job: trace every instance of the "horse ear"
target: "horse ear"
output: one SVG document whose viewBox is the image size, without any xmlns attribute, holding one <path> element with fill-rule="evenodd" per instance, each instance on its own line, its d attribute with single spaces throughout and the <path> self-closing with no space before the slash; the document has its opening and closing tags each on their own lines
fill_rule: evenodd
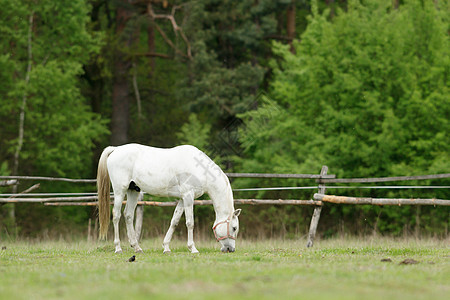
<svg viewBox="0 0 450 300">
<path fill-rule="evenodd" d="M 237 217 L 240 215 L 241 211 L 241 209 L 237 209 L 234 211 L 234 215 Z"/>
</svg>

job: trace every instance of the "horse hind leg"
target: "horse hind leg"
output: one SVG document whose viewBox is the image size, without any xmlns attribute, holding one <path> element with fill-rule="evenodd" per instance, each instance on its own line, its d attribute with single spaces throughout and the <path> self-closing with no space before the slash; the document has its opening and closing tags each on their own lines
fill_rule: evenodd
<svg viewBox="0 0 450 300">
<path fill-rule="evenodd" d="M 114 200 L 113 215 L 114 235 L 115 253 L 122 253 L 122 250 L 120 244 L 119 223 L 121 215 L 122 201 L 123 203 L 124 198 L 124 194 L 122 193 L 114 192 Z"/>
<path fill-rule="evenodd" d="M 138 243 L 136 234 L 133 223 L 134 219 L 134 216 L 138 198 L 139 196 L 139 192 L 132 190 L 129 189 L 127 192 L 127 201 L 126 206 L 124 211 L 124 215 L 127 229 L 127 233 L 130 244 L 136 252 L 140 252 L 141 253 L 143 252 L 141 248 Z"/>
<path fill-rule="evenodd" d="M 184 211 L 183 202 L 182 200 L 178 201 L 178 202 L 176 207 L 171 221 L 170 226 L 166 234 L 163 242 L 163 246 L 164 250 L 163 253 L 170 253 L 171 251 L 169 247 L 170 242 L 172 238 L 174 231 L 179 222 L 182 215 Z"/>
</svg>

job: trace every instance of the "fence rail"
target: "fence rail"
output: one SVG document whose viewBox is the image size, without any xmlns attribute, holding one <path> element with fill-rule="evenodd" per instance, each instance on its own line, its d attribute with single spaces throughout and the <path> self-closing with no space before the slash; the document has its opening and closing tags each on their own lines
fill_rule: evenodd
<svg viewBox="0 0 450 300">
<path fill-rule="evenodd" d="M 225 174 L 229 177 L 240 178 L 272 178 L 293 179 L 332 179 L 336 177 L 336 175 L 332 174 L 327 175 L 311 174 L 284 174 L 262 173 L 227 173 Z"/>
<path fill-rule="evenodd" d="M 339 196 L 319 194 L 314 194 L 314 199 L 324 202 L 328 202 L 338 204 L 343 204 L 376 205 L 382 206 L 385 205 L 399 205 L 397 206 L 406 205 L 435 205 L 450 206 L 450 200 L 434 199 L 417 199 L 413 198 L 407 199 L 403 198 L 375 198 L 355 197 Z"/>
<path fill-rule="evenodd" d="M 342 178 L 338 179 L 334 178 L 330 179 L 326 178 L 320 179 L 321 182 L 326 183 L 369 183 L 384 182 L 405 181 L 416 180 L 437 179 L 450 178 L 450 173 L 446 173 L 444 174 L 425 175 L 413 176 L 404 176 L 390 177 L 368 178 Z"/>
<path fill-rule="evenodd" d="M 332 179 L 337 176 L 333 174 L 328 175 L 308 174 L 287 174 L 265 173 L 225 173 L 228 177 L 237 178 L 271 178 L 294 179 Z M 75 183 L 96 183 L 96 179 L 80 179 L 64 178 L 60 178 L 40 176 L 0 176 L 0 179 L 7 180 L 31 180 L 54 181 L 59 181 Z"/>
<path fill-rule="evenodd" d="M 15 185 L 19 184 L 18 183 L 18 181 L 14 179 L 10 180 L 6 180 L 0 181 L 0 187 Z"/>
<path fill-rule="evenodd" d="M 37 203 L 54 202 L 58 202 L 58 201 L 62 202 L 79 201 L 93 201 L 98 199 L 98 197 L 96 196 L 83 196 L 81 197 L 58 197 L 38 198 L 16 197 L 4 198 L 0 198 L 0 203 Z"/>
<path fill-rule="evenodd" d="M 323 203 L 321 201 L 309 200 L 283 199 L 234 199 L 234 204 L 259 205 L 313 205 L 320 205 Z M 95 206 L 99 203 L 96 201 L 94 202 L 44 202 L 44 205 L 49 206 Z M 163 207 L 172 206 L 176 206 L 178 202 L 176 201 L 163 202 L 153 201 L 138 201 L 138 205 L 149 206 L 159 206 Z M 194 200 L 194 205 L 211 205 L 213 204 L 212 200 Z M 111 202 L 111 206 L 115 203 Z M 126 201 L 123 202 L 125 205 Z"/>
<path fill-rule="evenodd" d="M 48 177 L 40 176 L 0 176 L 0 179 L 11 180 L 9 179 L 24 180 L 30 180 L 51 181 L 59 181 L 75 183 L 96 183 L 96 179 L 81 179 L 61 178 Z"/>
<path fill-rule="evenodd" d="M 235 204 L 254 205 L 309 205 L 315 207 L 311 221 L 308 237 L 307 247 L 312 247 L 321 213 L 322 206 L 326 203 L 364 205 L 419 205 L 450 206 L 450 200 L 436 199 L 406 199 L 384 198 L 369 198 L 327 195 L 325 190 L 330 189 L 417 189 L 446 189 L 450 187 L 442 185 L 426 186 L 410 186 L 406 185 L 396 186 L 326 186 L 330 183 L 375 183 L 401 181 L 441 179 L 450 177 L 450 173 L 429 175 L 368 178 L 337 178 L 332 174 L 327 174 L 329 167 L 323 166 L 320 174 L 280 174 L 258 173 L 226 173 L 227 177 L 238 178 L 267 178 L 290 179 L 315 179 L 319 186 L 254 188 L 243 188 L 233 190 L 237 192 L 271 190 L 290 190 L 317 189 L 318 193 L 314 194 L 313 200 L 281 199 L 235 199 Z M 0 194 L 0 203 L 41 203 L 47 206 L 97 206 L 97 193 L 40 193 L 26 194 L 39 187 L 39 183 L 35 185 L 18 194 Z M 60 181 L 74 183 L 95 183 L 96 179 L 82 179 L 60 178 L 37 176 L 0 176 L 0 186 L 16 185 L 21 181 L 31 180 L 40 181 Z M 142 226 L 142 222 L 143 206 L 176 206 L 176 201 L 161 202 L 157 201 L 142 201 L 144 193 L 141 193 L 138 203 L 136 226 Z M 194 205 L 212 205 L 212 200 L 195 200 Z"/>
</svg>

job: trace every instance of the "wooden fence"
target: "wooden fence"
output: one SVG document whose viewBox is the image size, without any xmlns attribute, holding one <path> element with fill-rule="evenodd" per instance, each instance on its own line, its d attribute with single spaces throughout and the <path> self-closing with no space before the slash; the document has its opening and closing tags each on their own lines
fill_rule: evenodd
<svg viewBox="0 0 450 300">
<path fill-rule="evenodd" d="M 234 191 L 280 190 L 295 189 L 318 189 L 313 198 L 309 200 L 288 199 L 235 199 L 235 204 L 258 205 L 311 205 L 315 207 L 312 217 L 308 236 L 307 247 L 313 246 L 322 207 L 326 202 L 340 204 L 388 205 L 419 205 L 450 206 L 450 200 L 436 199 L 407 199 L 385 198 L 363 198 L 342 196 L 326 195 L 326 189 L 345 188 L 420 188 L 440 188 L 449 189 L 450 186 L 353 186 L 331 186 L 325 184 L 336 183 L 372 183 L 450 178 L 450 173 L 430 175 L 369 178 L 338 178 L 334 175 L 328 174 L 328 167 L 323 165 L 320 174 L 278 174 L 256 173 L 226 173 L 229 178 L 256 178 L 315 179 L 318 186 L 300 187 L 283 187 L 238 189 Z M 0 194 L 0 203 L 42 203 L 48 206 L 97 206 L 97 193 L 30 193 L 40 186 L 36 184 L 18 194 Z M 75 183 L 95 183 L 96 179 L 78 179 L 24 176 L 0 176 L 0 186 L 18 185 L 20 181 L 59 181 Z M 139 234 L 142 226 L 143 212 L 143 206 L 176 206 L 176 201 L 165 202 L 151 201 L 142 201 L 143 194 L 141 192 L 136 214 L 136 229 Z M 195 200 L 194 205 L 212 205 L 212 200 Z"/>
</svg>

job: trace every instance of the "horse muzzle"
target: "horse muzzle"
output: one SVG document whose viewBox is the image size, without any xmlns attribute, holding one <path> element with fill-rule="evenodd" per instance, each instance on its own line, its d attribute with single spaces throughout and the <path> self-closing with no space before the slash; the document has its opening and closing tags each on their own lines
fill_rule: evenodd
<svg viewBox="0 0 450 300">
<path fill-rule="evenodd" d="M 235 248 L 231 246 L 223 246 L 221 249 L 221 250 L 223 253 L 227 253 L 231 252 L 229 253 L 235 252 Z"/>
</svg>

